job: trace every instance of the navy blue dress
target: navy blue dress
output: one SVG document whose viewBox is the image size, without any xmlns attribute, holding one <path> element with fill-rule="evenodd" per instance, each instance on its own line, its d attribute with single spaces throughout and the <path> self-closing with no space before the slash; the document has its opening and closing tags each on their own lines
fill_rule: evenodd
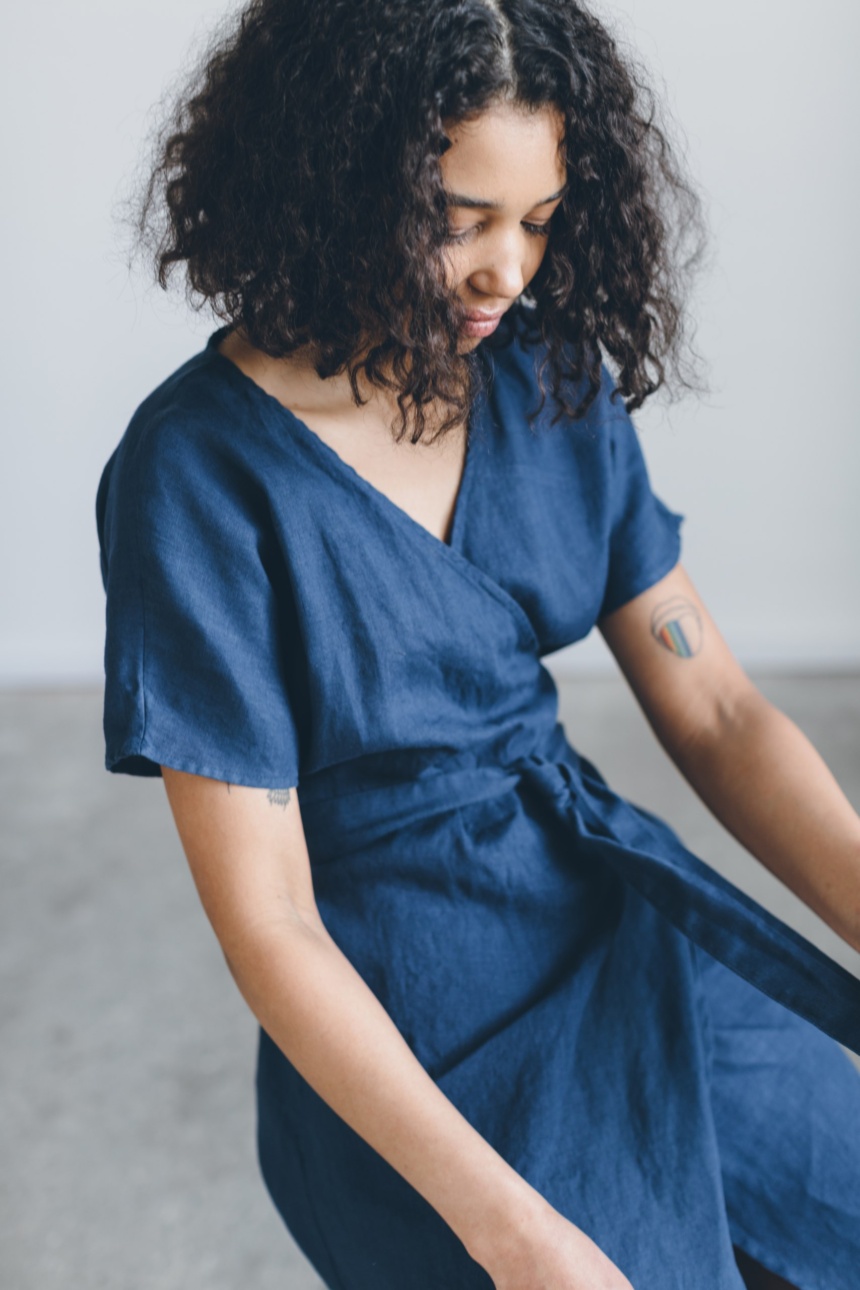
<svg viewBox="0 0 860 1290">
<path fill-rule="evenodd" d="M 221 331 L 142 403 L 102 473 L 96 512 L 107 601 L 104 727 L 108 770 L 158 776 L 160 764 L 239 785 L 298 789 L 319 910 L 326 925 L 444 1093 L 517 1171 L 597 1243 L 639 1290 L 742 1290 L 732 1243 L 805 1290 L 856 1290 L 860 1282 L 860 1076 L 839 1043 L 860 1053 L 860 982 L 688 851 L 664 820 L 618 796 L 557 723 L 557 691 L 542 656 L 585 637 L 599 619 L 654 584 L 679 561 L 681 519 L 653 494 L 636 431 L 604 366 L 601 392 L 585 421 L 550 424 L 551 402 L 532 430 L 525 415 L 537 404 L 539 345 L 528 341 L 519 305 L 508 341 L 478 346 L 479 383 L 450 543 L 442 543 L 351 468 L 311 430 L 216 351 Z M 487 1290 L 491 1281 L 427 1202 L 325 1104 L 261 1029 L 257 1065 L 258 1149 L 263 1178 L 289 1230 L 331 1290 Z"/>
</svg>

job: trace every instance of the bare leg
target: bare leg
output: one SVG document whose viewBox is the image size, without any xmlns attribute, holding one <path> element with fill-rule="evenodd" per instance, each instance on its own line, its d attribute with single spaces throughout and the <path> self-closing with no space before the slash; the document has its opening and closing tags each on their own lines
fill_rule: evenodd
<svg viewBox="0 0 860 1290">
<path fill-rule="evenodd" d="M 787 1280 L 768 1270 L 738 1247 L 733 1246 L 736 1261 L 746 1286 L 748 1290 L 803 1290 Z"/>
</svg>

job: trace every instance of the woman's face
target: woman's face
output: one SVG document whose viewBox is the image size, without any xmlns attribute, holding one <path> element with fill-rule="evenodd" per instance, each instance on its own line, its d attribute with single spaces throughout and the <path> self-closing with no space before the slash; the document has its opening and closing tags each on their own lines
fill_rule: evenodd
<svg viewBox="0 0 860 1290">
<path fill-rule="evenodd" d="M 449 197 L 448 285 L 453 287 L 467 312 L 460 352 L 472 349 L 496 328 L 503 313 L 515 302 L 536 273 L 547 251 L 550 219 L 560 203 L 567 177 L 559 149 L 564 127 L 562 115 L 549 107 L 533 113 L 502 103 L 485 110 L 478 118 L 445 128 L 451 145 L 440 160 L 443 182 Z"/>
</svg>

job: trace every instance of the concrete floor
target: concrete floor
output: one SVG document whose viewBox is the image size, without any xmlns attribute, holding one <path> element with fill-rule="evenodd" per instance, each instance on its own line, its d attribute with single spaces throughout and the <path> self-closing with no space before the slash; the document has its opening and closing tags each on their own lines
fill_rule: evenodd
<svg viewBox="0 0 860 1290">
<path fill-rule="evenodd" d="M 0 931 L 0 1061 L 3 1114 L 0 1132 L 0 1290 L 238 1290 L 319 1290 L 320 1283 L 286 1233 L 262 1185 L 255 1157 L 253 1088 L 256 1024 L 235 988 L 194 891 L 160 781 L 108 775 L 103 769 L 100 690 L 0 693 L 0 793 L 3 898 Z M 666 816 L 693 850 L 860 976 L 860 958 L 720 828 L 664 756 L 620 677 L 571 681 L 562 686 L 562 714 L 572 743 L 592 759 L 619 791 Z M 801 726 L 820 750 L 855 806 L 860 807 L 860 680 L 860 676 L 756 677 L 761 689 Z"/>
</svg>

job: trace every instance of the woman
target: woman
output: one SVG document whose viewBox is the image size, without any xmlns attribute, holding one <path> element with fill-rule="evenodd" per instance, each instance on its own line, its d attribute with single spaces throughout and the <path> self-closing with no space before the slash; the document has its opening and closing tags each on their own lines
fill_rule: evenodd
<svg viewBox="0 0 860 1290">
<path fill-rule="evenodd" d="M 163 284 L 175 265 L 226 325 L 142 403 L 103 473 L 96 502 L 107 603 L 105 729 L 109 770 L 162 777 L 197 888 L 239 988 L 261 1025 L 257 1076 L 259 1161 L 275 1206 L 326 1284 L 338 1290 L 648 1290 L 793 1285 L 805 1290 L 849 1290 L 860 1262 L 860 1078 L 838 1042 L 860 1049 L 860 983 L 691 855 L 664 821 L 620 798 L 566 739 L 543 655 L 599 627 L 667 752 L 723 823 L 851 944 L 860 949 L 860 821 L 807 739 L 743 675 L 679 561 L 681 518 L 654 496 L 629 412 L 681 369 L 685 234 L 698 230 L 696 201 L 606 29 L 569 0 L 255 0 L 207 61 L 163 140 L 142 213 Z"/>
</svg>

